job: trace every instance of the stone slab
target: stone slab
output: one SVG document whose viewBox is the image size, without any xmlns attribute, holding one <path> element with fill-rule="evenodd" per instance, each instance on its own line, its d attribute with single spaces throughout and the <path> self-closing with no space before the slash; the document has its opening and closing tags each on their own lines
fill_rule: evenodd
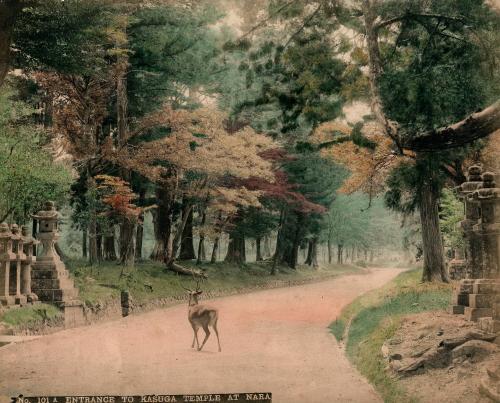
<svg viewBox="0 0 500 403">
<path fill-rule="evenodd" d="M 495 298 L 495 294 L 470 294 L 469 297 L 469 302 L 468 306 L 472 308 L 492 308 L 493 303 Z"/>
<path fill-rule="evenodd" d="M 479 318 L 486 317 L 492 317 L 493 312 L 491 308 L 477 308 L 465 307 L 464 311 L 465 319 L 469 321 L 473 321 L 476 322 Z"/>
<path fill-rule="evenodd" d="M 452 296 L 452 305 L 456 305 L 469 306 L 469 294 L 465 293 L 458 293 L 454 292 Z"/>
<path fill-rule="evenodd" d="M 452 314 L 464 314 L 464 312 L 465 306 L 461 305 L 451 305 L 449 308 L 449 313 Z"/>
</svg>

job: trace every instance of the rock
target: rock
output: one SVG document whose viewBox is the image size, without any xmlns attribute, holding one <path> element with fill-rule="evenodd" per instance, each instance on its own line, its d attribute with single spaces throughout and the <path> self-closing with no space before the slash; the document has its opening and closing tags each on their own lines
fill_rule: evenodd
<svg viewBox="0 0 500 403">
<path fill-rule="evenodd" d="M 457 360 L 469 358 L 478 361 L 499 350 L 494 344 L 493 344 L 483 340 L 470 340 L 456 347 L 452 350 L 452 359 Z"/>
<path fill-rule="evenodd" d="M 14 335 L 14 332 L 12 328 L 6 324 L 1 322 L 0 323 L 0 335 Z"/>
<path fill-rule="evenodd" d="M 431 347 L 428 347 L 421 349 L 414 352 L 411 355 L 412 358 L 416 358 L 420 357 L 429 350 L 430 350 Z"/>
<path fill-rule="evenodd" d="M 384 343 L 381 348 L 381 351 L 384 358 L 387 358 L 389 355 L 389 349 L 385 343 Z"/>
<path fill-rule="evenodd" d="M 389 365 L 391 366 L 389 367 L 393 369 L 392 370 L 399 372 L 401 368 L 404 365 L 400 362 L 402 361 L 391 361 Z"/>
<path fill-rule="evenodd" d="M 425 358 L 417 358 L 419 359 L 412 360 L 410 363 L 403 366 L 398 369 L 397 371 L 401 373 L 409 373 L 414 371 L 424 366 L 425 362 Z"/>
<path fill-rule="evenodd" d="M 398 360 L 398 361 L 403 359 L 401 358 L 403 358 L 401 354 L 397 353 L 394 353 L 390 355 L 389 358 L 392 361 Z"/>
<path fill-rule="evenodd" d="M 452 349 L 456 347 L 461 345 L 470 340 L 479 340 L 488 341 L 488 342 L 492 341 L 496 338 L 496 334 L 488 334 L 483 332 L 477 331 L 471 331 L 463 335 L 458 337 L 447 339 L 442 340 L 439 345 L 447 348 Z"/>
</svg>

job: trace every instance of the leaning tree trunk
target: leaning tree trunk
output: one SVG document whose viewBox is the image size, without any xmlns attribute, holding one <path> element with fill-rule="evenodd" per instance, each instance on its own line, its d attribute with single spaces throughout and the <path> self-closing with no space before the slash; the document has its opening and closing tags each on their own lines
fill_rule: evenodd
<svg viewBox="0 0 500 403">
<path fill-rule="evenodd" d="M 217 259 L 217 257 L 220 241 L 220 237 L 216 237 L 218 238 L 215 238 L 213 246 L 211 258 L 210 262 L 212 263 L 216 263 Z"/>
<path fill-rule="evenodd" d="M 441 281 L 448 282 L 448 278 L 445 267 L 443 245 L 439 222 L 438 207 L 438 192 L 432 182 L 432 178 L 426 178 L 420 193 L 421 197 L 419 209 L 420 213 L 422 238 L 424 261 L 424 265 L 422 281 L 426 282 L 435 281 Z"/>
<path fill-rule="evenodd" d="M 193 241 L 193 209 L 190 209 L 188 215 L 187 220 L 182 233 L 181 243 L 181 247 L 179 257 L 180 260 L 192 260 L 196 258 L 194 250 Z"/>
</svg>

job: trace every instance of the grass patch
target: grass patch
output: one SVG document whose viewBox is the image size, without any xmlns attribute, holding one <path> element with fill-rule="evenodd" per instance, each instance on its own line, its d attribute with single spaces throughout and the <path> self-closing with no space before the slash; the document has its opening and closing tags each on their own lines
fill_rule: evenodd
<svg viewBox="0 0 500 403">
<path fill-rule="evenodd" d="M 120 279 L 120 274 L 122 267 L 114 263 L 104 263 L 98 266 L 89 266 L 83 261 L 71 261 L 66 263 L 75 280 L 76 285 L 80 291 L 80 298 L 89 305 L 113 298 L 118 298 L 121 290 L 128 289 L 131 295 L 136 301 L 141 303 L 160 298 L 184 296 L 186 291 L 181 287 L 194 288 L 193 280 L 187 276 L 180 276 L 175 273 L 166 271 L 164 265 L 149 261 L 137 263 L 135 267 L 127 270 L 127 277 Z M 208 263 L 197 266 L 192 262 L 180 262 L 184 267 L 194 267 L 204 270 L 208 276 L 208 280 L 203 283 L 202 288 L 207 293 L 213 292 L 229 294 L 275 283 L 280 281 L 285 286 L 287 282 L 314 281 L 333 277 L 343 274 L 360 272 L 364 270 L 354 265 L 330 265 L 316 270 L 306 266 L 300 267 L 296 270 L 280 267 L 278 273 L 274 276 L 270 275 L 270 263 L 266 262 L 258 263 L 251 263 L 238 267 L 221 262 L 213 264 Z"/>
<path fill-rule="evenodd" d="M 45 304 L 36 304 L 36 305 L 10 309 L 4 312 L 0 317 L 0 321 L 4 322 L 7 324 L 15 327 L 20 326 L 30 326 L 42 323 L 56 321 L 62 318 L 62 313 L 56 306 Z"/>
<path fill-rule="evenodd" d="M 452 286 L 448 284 L 436 284 L 420 283 L 421 275 L 421 269 L 414 269 L 401 274 L 382 288 L 372 291 L 356 299 L 342 311 L 341 316 L 329 327 L 338 340 L 342 339 L 346 326 L 350 321 L 346 351 L 348 357 L 358 369 L 376 388 L 386 402 L 414 401 L 405 392 L 385 371 L 385 363 L 382 356 L 381 348 L 384 341 L 392 337 L 399 326 L 402 316 L 427 311 L 445 309 L 450 300 Z"/>
</svg>

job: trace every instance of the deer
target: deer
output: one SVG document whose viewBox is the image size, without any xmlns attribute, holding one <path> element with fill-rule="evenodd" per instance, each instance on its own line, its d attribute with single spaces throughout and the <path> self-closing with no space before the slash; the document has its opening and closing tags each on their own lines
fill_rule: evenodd
<svg viewBox="0 0 500 403">
<path fill-rule="evenodd" d="M 211 333 L 210 334 L 209 325 L 213 328 L 217 337 L 218 347 L 218 351 L 221 352 L 221 348 L 217 326 L 218 316 L 218 310 L 199 303 L 198 299 L 202 292 L 199 285 L 199 281 L 197 281 L 196 290 L 193 290 L 183 287 L 187 291 L 189 296 L 188 311 L 188 319 L 193 329 L 194 335 L 191 348 L 194 348 L 196 341 L 197 350 L 201 351 L 208 339 Z M 200 327 L 205 331 L 205 337 L 200 347 L 197 334 Z"/>
</svg>

